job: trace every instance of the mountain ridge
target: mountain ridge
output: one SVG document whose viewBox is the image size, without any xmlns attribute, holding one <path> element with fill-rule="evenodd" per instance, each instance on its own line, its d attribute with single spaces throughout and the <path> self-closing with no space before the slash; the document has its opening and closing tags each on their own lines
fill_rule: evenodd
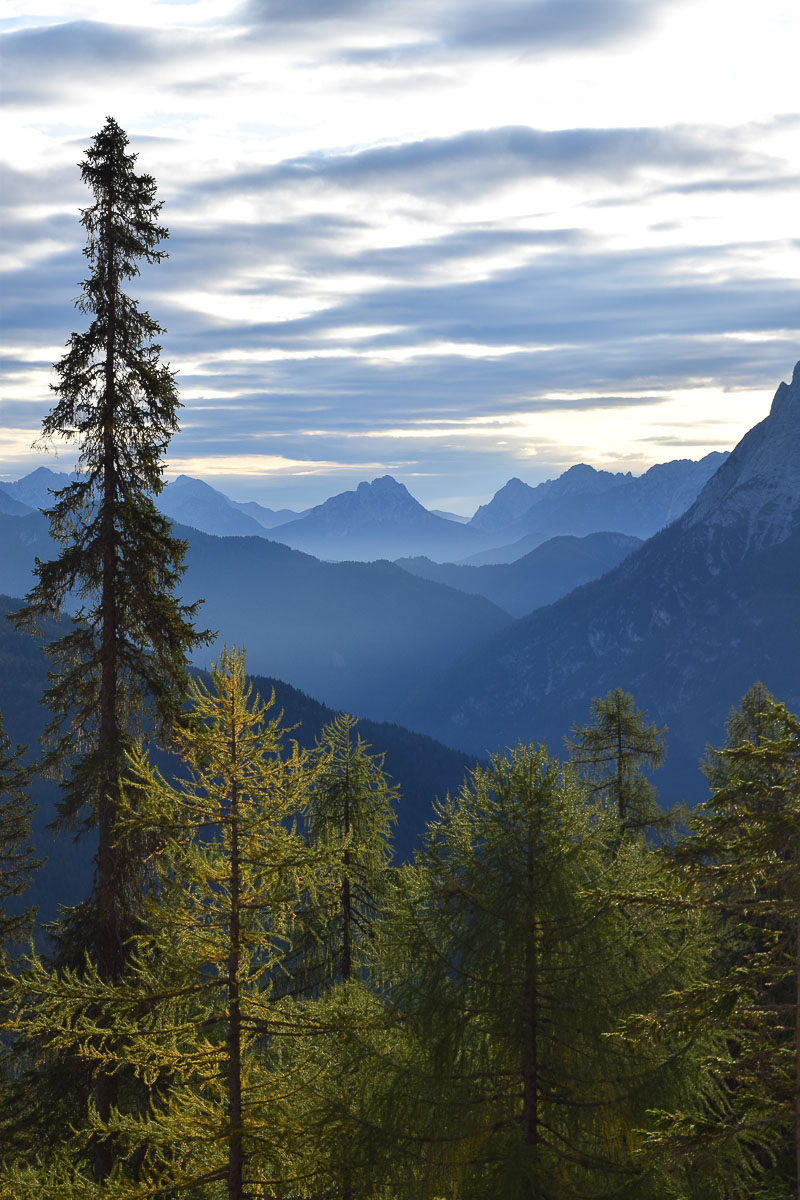
<svg viewBox="0 0 800 1200">
<path fill-rule="evenodd" d="M 679 760 L 672 775 L 686 777 L 686 763 L 693 757 L 693 768 L 714 725 L 720 731 L 729 708 L 759 677 L 789 703 L 800 703 L 800 634 L 796 615 L 800 608 L 800 491 L 795 491 L 795 461 L 800 458 L 800 369 L 795 368 L 792 385 L 779 388 L 769 417 L 749 432 L 706 484 L 689 510 L 646 542 L 609 573 L 498 632 L 438 680 L 397 716 L 402 720 L 415 710 L 415 725 L 453 744 L 480 753 L 518 738 L 559 739 L 575 721 L 587 720 L 591 697 L 617 686 L 630 690 L 655 720 L 673 725 L 671 758 Z M 763 533 L 759 542 L 748 536 L 754 528 Z"/>
</svg>

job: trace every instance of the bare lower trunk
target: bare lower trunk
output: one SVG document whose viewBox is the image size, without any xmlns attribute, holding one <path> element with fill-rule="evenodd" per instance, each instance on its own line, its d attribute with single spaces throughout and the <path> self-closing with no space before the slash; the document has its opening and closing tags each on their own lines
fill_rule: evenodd
<svg viewBox="0 0 800 1200">
<path fill-rule="evenodd" d="M 539 1126 L 540 1122 L 538 1102 L 539 1094 L 538 1030 L 537 959 L 538 951 L 536 925 L 532 905 L 528 904 L 529 927 L 526 935 L 525 956 L 525 976 L 523 986 L 523 1018 L 524 1036 L 522 1070 L 523 1082 L 522 1139 L 525 1146 L 535 1146 L 539 1139 Z M 534 888 L 534 867 L 532 837 L 530 833 L 528 846 L 527 877 L 528 896 L 532 896 Z"/>
</svg>

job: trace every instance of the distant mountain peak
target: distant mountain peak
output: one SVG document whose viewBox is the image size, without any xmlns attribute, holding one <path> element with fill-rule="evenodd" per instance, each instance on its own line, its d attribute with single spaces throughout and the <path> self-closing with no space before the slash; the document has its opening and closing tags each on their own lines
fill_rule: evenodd
<svg viewBox="0 0 800 1200">
<path fill-rule="evenodd" d="M 595 467 L 581 462 L 573 465 L 563 472 L 563 477 L 570 476 L 574 478 L 581 476 L 590 476 L 598 473 Z"/>
<path fill-rule="evenodd" d="M 779 385 L 774 397 L 770 413 L 770 419 L 783 420 L 787 419 L 794 420 L 800 420 L 800 360 L 794 367 L 791 384 L 787 385 L 783 380 Z"/>
<path fill-rule="evenodd" d="M 724 531 L 728 538 L 735 538 L 740 551 L 764 549 L 786 540 L 800 524 L 800 361 L 794 368 L 791 385 L 781 382 L 775 394 L 769 415 L 749 431 L 704 487 L 684 518 L 687 529 L 706 525 L 711 535 Z"/>
<path fill-rule="evenodd" d="M 356 490 L 361 493 L 367 492 L 371 492 L 375 494 L 386 493 L 403 493 L 410 495 L 406 487 L 388 474 L 381 477 L 377 477 L 370 482 L 363 481 L 359 483 Z"/>
<path fill-rule="evenodd" d="M 381 477 L 377 477 L 370 482 L 362 482 L 358 484 L 355 493 L 362 503 L 375 504 L 382 506 L 388 503 L 394 506 L 412 507 L 416 509 L 424 507 L 411 495 L 406 486 L 387 474 Z"/>
<path fill-rule="evenodd" d="M 337 494 L 309 512 L 324 519 L 329 516 L 338 521 L 344 513 L 360 519 L 381 519 L 402 514 L 429 514 L 409 492 L 407 488 L 388 474 L 368 482 L 362 480 L 354 490 Z"/>
</svg>

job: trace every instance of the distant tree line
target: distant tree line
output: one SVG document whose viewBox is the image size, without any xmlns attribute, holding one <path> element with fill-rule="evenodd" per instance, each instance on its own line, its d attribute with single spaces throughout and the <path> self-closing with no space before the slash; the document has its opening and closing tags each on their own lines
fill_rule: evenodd
<svg viewBox="0 0 800 1200">
<path fill-rule="evenodd" d="M 77 601 L 73 624 L 48 649 L 53 666 L 45 699 L 53 715 L 39 767 L 62 780 L 61 825 L 99 838 L 91 893 L 50 927 L 46 954 L 25 946 L 35 918 L 23 897 L 39 866 L 30 843 L 32 769 L 0 725 L 0 1198 L 245 1200 L 787 1200 L 800 1194 L 800 721 L 757 683 L 729 718 L 726 745 L 705 755 L 710 799 L 690 814 L 660 807 L 650 777 L 666 753 L 664 736 L 620 689 L 593 701 L 590 722 L 569 732 L 563 762 L 535 743 L 518 745 L 469 772 L 457 794 L 442 798 L 411 863 L 395 865 L 391 848 L 397 791 L 352 716 L 338 715 L 305 750 L 247 681 L 244 651 L 224 650 L 206 680 L 187 677 L 186 655 L 209 635 L 194 628 L 195 610 L 175 599 L 185 549 L 153 506 L 178 406 L 173 374 L 159 363 L 158 326 L 122 291 L 121 282 L 162 257 L 154 180 L 137 174 L 124 132 L 109 118 L 81 168 L 96 202 L 83 212 L 90 272 L 78 307 L 93 315 L 88 333 L 71 337 L 44 432 L 78 442 L 79 480 L 56 494 L 49 516 L 60 557 L 37 565 L 39 581 L 15 619 L 34 628 Z M 175 770 L 155 765 L 153 746 L 169 747 Z"/>
</svg>

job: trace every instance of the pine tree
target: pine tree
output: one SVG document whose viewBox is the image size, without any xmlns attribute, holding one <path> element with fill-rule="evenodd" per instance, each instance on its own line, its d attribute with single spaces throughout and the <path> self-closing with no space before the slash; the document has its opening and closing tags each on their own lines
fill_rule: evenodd
<svg viewBox="0 0 800 1200">
<path fill-rule="evenodd" d="M 298 927 L 299 986 L 318 994 L 336 984 L 363 977 L 370 964 L 372 936 L 384 902 L 391 854 L 391 830 L 396 819 L 394 807 L 399 789 L 389 783 L 383 768 L 383 755 L 370 754 L 370 748 L 357 731 L 358 720 L 347 714 L 339 714 L 321 731 L 312 756 L 317 769 L 310 800 L 307 822 L 311 842 L 328 848 L 337 863 L 339 902 L 331 920 L 321 925 L 321 912 L 308 906 Z"/>
<path fill-rule="evenodd" d="M 589 782 L 595 793 L 616 813 L 623 832 L 640 832 L 649 827 L 667 827 L 672 820 L 657 804 L 656 791 L 642 768 L 655 769 L 662 765 L 666 750 L 664 735 L 666 731 L 646 722 L 646 714 L 637 709 L 632 696 L 618 688 L 603 697 L 592 699 L 592 721 L 586 726 L 573 726 L 572 737 L 565 739 L 570 756 L 582 777 Z"/>
<path fill-rule="evenodd" d="M 684 1037 L 708 1036 L 712 1047 L 701 1067 L 710 1085 L 705 1104 L 692 1109 L 662 1113 L 651 1151 L 687 1194 L 731 1200 L 774 1200 L 800 1196 L 800 938 L 800 722 L 757 683 L 728 721 L 728 745 L 707 753 L 705 770 L 714 787 L 710 799 L 695 810 L 687 836 L 674 847 L 673 856 L 686 886 L 698 888 L 701 901 L 715 920 L 718 946 L 712 979 L 675 996 L 670 1013 L 658 1015 L 656 1026 L 678 1028 Z M 701 1180 L 698 1193 L 687 1189 L 691 1177 Z"/>
<path fill-rule="evenodd" d="M 56 493 L 48 514 L 51 536 L 61 548 L 56 560 L 36 563 L 38 581 L 16 618 L 20 626 L 33 627 L 76 606 L 72 629 L 46 647 L 54 666 L 43 702 L 51 709 L 49 766 L 67 768 L 61 810 L 63 821 L 97 830 L 98 845 L 92 897 L 61 929 L 60 962 L 76 964 L 87 948 L 103 978 L 117 981 L 123 972 L 129 940 L 136 929 L 136 897 L 140 868 L 140 849 L 118 838 L 118 802 L 125 775 L 125 755 L 144 723 L 166 728 L 180 710 L 186 683 L 186 655 L 207 636 L 196 632 L 191 622 L 197 606 L 181 604 L 173 592 L 181 577 L 185 544 L 172 536 L 169 522 L 155 509 L 154 498 L 162 489 L 163 454 L 177 426 L 178 400 L 173 372 L 159 361 L 158 335 L 164 331 L 122 288 L 139 273 L 139 262 L 159 263 L 165 254 L 157 248 L 168 232 L 160 223 L 154 178 L 136 174 L 125 133 L 110 117 L 86 153 L 80 172 L 94 199 L 80 217 L 88 238 L 84 252 L 91 270 L 76 305 L 92 317 L 87 332 L 71 334 L 66 355 L 57 363 L 56 404 L 42 425 L 44 442 L 60 439 L 78 446 L 78 479 Z M 96 1075 L 95 1100 L 102 1119 L 108 1119 L 117 1081 L 100 1067 Z M 99 1180 L 109 1173 L 113 1155 L 108 1143 L 96 1149 L 95 1168 Z"/>
<path fill-rule="evenodd" d="M 398 964 L 395 997 L 407 1035 L 405 1063 L 395 1070 L 393 1108 L 404 1110 L 409 1146 L 425 1174 L 415 1196 L 457 1195 L 460 1200 L 480 1200 L 490 1194 L 520 1200 L 652 1195 L 653 1179 L 643 1179 L 634 1158 L 639 1129 L 659 1095 L 682 1095 L 691 1084 L 684 1058 L 669 1049 L 612 1037 L 621 1019 L 691 977 L 701 951 L 692 913 L 660 903 L 667 884 L 651 850 L 640 840 L 628 839 L 609 852 L 619 835 L 616 817 L 593 802 L 570 768 L 561 768 L 542 748 L 520 746 L 473 773 L 455 800 L 442 804 L 414 867 L 406 870 L 392 933 Z"/>
<path fill-rule="evenodd" d="M 308 836 L 329 862 L 337 900 L 335 907 L 321 906 L 309 896 L 295 922 L 292 972 L 289 984 L 294 993 L 314 996 L 320 1001 L 319 1016 L 328 1029 L 324 1054 L 309 1044 L 298 1047 L 301 1059 L 315 1062 L 309 1082 L 309 1133 L 329 1183 L 326 1195 L 346 1200 L 374 1194 L 373 1146 L 365 1144 L 365 1098 L 372 1090 L 364 1075 L 374 1066 L 369 1050 L 375 1030 L 386 1026 L 386 1014 L 372 991 L 375 968 L 375 942 L 384 914 L 390 877 L 391 839 L 398 789 L 390 784 L 383 770 L 383 755 L 375 755 L 357 732 L 358 719 L 340 713 L 321 731 L 312 756 L 316 773 L 311 789 L 307 821 Z M 299 1066 L 293 1069 L 296 1077 L 302 1075 Z"/>
</svg>

